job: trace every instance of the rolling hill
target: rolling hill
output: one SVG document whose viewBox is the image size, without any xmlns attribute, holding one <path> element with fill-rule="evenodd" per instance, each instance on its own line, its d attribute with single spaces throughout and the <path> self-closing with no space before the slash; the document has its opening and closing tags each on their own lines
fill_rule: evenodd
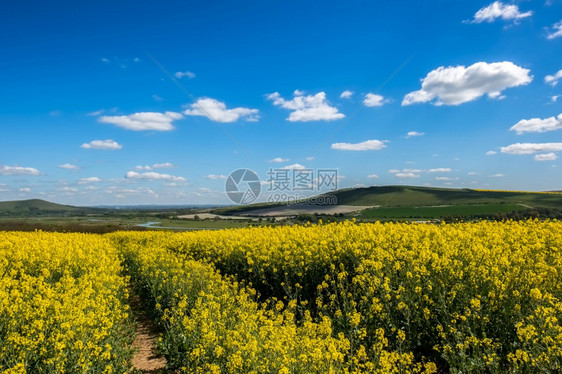
<svg viewBox="0 0 562 374">
<path fill-rule="evenodd" d="M 331 195 L 335 197 L 338 206 L 345 207 L 348 212 L 355 206 L 355 212 L 366 218 L 437 218 L 449 215 L 458 216 L 491 215 L 497 213 L 507 213 L 538 208 L 557 209 L 562 209 L 562 194 L 553 192 L 487 191 L 483 190 L 440 188 L 409 186 L 372 186 L 374 187 L 343 189 L 319 196 Z M 214 211 L 223 214 L 280 216 L 289 210 L 311 213 L 321 213 L 326 211 L 326 206 L 314 205 L 313 201 L 321 199 L 312 199 L 307 203 L 289 205 L 269 204 L 257 204 L 218 209 Z"/>
<path fill-rule="evenodd" d="M 33 199 L 31 200 L 10 201 L 0 202 L 0 216 L 27 215 L 61 214 L 76 213 L 85 211 L 90 208 L 82 208 L 66 205 L 58 204 L 38 199 Z"/>
</svg>

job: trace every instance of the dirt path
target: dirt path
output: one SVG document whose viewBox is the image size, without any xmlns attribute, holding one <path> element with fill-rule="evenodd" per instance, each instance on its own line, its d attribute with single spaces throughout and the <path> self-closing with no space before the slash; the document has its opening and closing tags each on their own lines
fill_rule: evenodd
<svg viewBox="0 0 562 374">
<path fill-rule="evenodd" d="M 135 318 L 137 325 L 133 347 L 135 351 L 132 361 L 134 372 L 150 374 L 156 374 L 165 373 L 166 359 L 158 354 L 156 350 L 156 341 L 158 337 L 158 333 L 156 328 L 144 309 L 139 296 L 132 287 L 129 287 L 130 301 L 131 310 Z"/>
</svg>

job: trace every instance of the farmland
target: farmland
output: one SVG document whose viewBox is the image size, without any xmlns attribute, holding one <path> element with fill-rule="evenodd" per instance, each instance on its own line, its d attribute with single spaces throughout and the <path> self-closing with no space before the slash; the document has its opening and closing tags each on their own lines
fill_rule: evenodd
<svg viewBox="0 0 562 374">
<path fill-rule="evenodd" d="M 128 287 L 138 294 L 161 334 L 156 344 L 160 353 L 167 359 L 167 371 L 232 373 L 247 372 L 316 373 L 335 372 L 559 372 L 562 368 L 562 303 L 561 222 L 532 220 L 446 224 L 368 223 L 347 222 L 190 232 L 118 232 L 104 235 L 0 232 L 0 265 L 2 302 L 0 306 L 0 371 L 57 373 L 62 372 L 125 372 L 130 365 L 133 326 Z"/>
</svg>

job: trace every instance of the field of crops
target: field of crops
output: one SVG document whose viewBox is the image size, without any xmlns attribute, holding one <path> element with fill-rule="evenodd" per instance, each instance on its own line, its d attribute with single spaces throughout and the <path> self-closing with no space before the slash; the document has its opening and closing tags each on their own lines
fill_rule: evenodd
<svg viewBox="0 0 562 374">
<path fill-rule="evenodd" d="M 125 232 L 103 235 L 28 233 L 0 233 L 0 372 L 75 373 L 126 372 L 129 364 L 132 324 L 127 305 L 127 282 L 141 294 L 162 332 L 157 346 L 167 359 L 170 371 L 224 373 L 449 372 L 453 373 L 514 372 L 561 372 L 562 361 L 562 223 L 554 221 L 492 222 L 433 225 L 419 224 L 357 224 L 353 222 L 299 226 L 267 227 L 180 233 L 154 232 Z"/>
</svg>

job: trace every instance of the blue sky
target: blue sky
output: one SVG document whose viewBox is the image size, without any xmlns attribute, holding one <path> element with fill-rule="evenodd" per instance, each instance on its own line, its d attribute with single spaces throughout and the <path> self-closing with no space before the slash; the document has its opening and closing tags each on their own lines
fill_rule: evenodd
<svg viewBox="0 0 562 374">
<path fill-rule="evenodd" d="M 76 205 L 229 203 L 224 191 L 225 179 L 235 168 L 253 169 L 264 182 L 261 199 L 266 200 L 269 169 L 338 169 L 339 187 L 400 184 L 519 190 L 562 190 L 562 135 L 562 42 L 562 1 L 367 1 L 344 1 L 238 1 L 194 2 L 166 1 L 0 2 L 0 129 L 0 200 L 39 198 Z"/>
</svg>

